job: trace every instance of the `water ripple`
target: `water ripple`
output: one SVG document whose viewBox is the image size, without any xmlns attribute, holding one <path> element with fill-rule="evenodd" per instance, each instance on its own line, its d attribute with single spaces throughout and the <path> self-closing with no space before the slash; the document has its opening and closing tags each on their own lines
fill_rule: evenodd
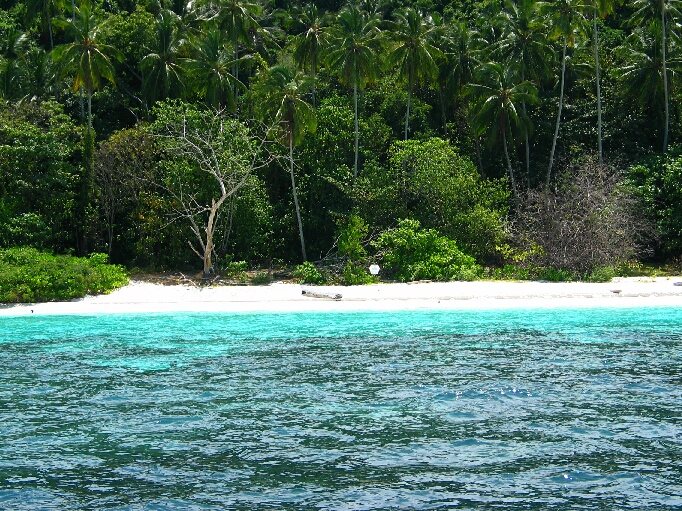
<svg viewBox="0 0 682 511">
<path fill-rule="evenodd" d="M 679 509 L 682 504 L 681 310 L 650 309 L 641 311 L 541 311 L 360 313 L 113 316 L 0 318 L 0 436 L 0 509 L 118 510 L 257 509 Z"/>
</svg>

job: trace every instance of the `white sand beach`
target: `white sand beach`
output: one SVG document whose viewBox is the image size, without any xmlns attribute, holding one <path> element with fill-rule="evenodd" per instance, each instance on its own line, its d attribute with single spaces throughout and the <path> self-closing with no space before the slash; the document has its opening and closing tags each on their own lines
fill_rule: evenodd
<svg viewBox="0 0 682 511">
<path fill-rule="evenodd" d="M 226 286 L 204 287 L 188 285 L 165 285 L 136 281 L 107 295 L 89 296 L 75 301 L 0 306 L 0 317 L 33 314 L 84 314 L 191 311 L 220 311 L 233 312 L 266 311 L 379 310 L 419 309 L 483 309 L 506 308 L 587 307 L 629 307 L 682 306 L 682 277 L 630 277 L 614 279 L 611 283 L 569 283 L 488 281 L 433 283 L 429 282 L 401 283 L 385 283 L 363 286 L 312 286 L 278 282 L 265 286 Z"/>
</svg>

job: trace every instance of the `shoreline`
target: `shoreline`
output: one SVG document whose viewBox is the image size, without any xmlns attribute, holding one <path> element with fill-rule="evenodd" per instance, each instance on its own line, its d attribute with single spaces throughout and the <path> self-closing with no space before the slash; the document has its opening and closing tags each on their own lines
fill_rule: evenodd
<svg viewBox="0 0 682 511">
<path fill-rule="evenodd" d="M 51 302 L 0 306 L 0 316 L 49 315 L 69 315 L 192 312 L 257 312 L 382 311 L 423 309 L 474 310 L 523 308 L 594 308 L 669 307 L 682 306 L 682 277 L 629 277 L 616 279 L 608 283 L 592 283 L 576 282 L 560 283 L 529 281 L 419 282 L 409 283 L 383 283 L 364 286 L 316 286 L 276 282 L 266 286 L 226 286 L 204 287 L 185 285 L 167 285 L 136 281 L 109 294 L 92 296 L 67 302 Z"/>
</svg>

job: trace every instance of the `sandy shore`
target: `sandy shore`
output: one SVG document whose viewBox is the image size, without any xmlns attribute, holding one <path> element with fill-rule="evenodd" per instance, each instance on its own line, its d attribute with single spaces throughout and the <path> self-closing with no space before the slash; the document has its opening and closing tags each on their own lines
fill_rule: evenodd
<svg viewBox="0 0 682 511">
<path fill-rule="evenodd" d="M 267 286 L 236 286 L 196 287 L 185 285 L 164 285 L 133 281 L 127 286 L 106 295 L 90 296 L 75 301 L 6 306 L 0 306 L 0 317 L 33 314 L 82 314 L 191 311 L 225 311 L 230 312 L 267 311 L 374 310 L 423 309 L 472 309 L 568 307 L 627 307 L 682 306 L 682 277 L 660 277 L 656 278 L 618 278 L 609 283 L 494 282 L 489 281 L 469 282 L 386 284 L 347 287 L 337 286 L 312 286 L 284 283 L 274 283 Z"/>
</svg>

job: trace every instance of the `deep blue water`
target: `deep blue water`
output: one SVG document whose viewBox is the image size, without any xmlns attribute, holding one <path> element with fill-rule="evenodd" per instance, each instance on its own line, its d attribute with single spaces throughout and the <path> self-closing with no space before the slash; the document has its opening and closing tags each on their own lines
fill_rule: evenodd
<svg viewBox="0 0 682 511">
<path fill-rule="evenodd" d="M 192 510 L 547 509 L 681 509 L 682 500 L 682 308 L 366 312 L 279 314 L 185 314 L 0 317 L 0 510 Z"/>
</svg>

